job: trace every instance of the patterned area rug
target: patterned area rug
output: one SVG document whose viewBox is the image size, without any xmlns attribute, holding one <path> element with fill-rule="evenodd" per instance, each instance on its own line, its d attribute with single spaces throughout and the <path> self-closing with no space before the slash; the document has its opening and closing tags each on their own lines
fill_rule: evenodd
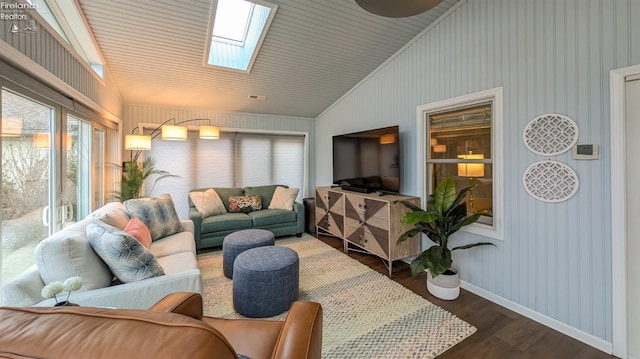
<svg viewBox="0 0 640 359">
<path fill-rule="evenodd" d="M 475 332 L 476 328 L 375 271 L 309 235 L 305 234 L 302 238 L 278 239 L 276 245 L 289 247 L 300 255 L 300 289 L 299 300 L 320 302 L 323 308 L 323 358 L 432 358 L 442 353 Z M 226 318 L 242 318 L 232 307 L 232 281 L 224 276 L 222 270 L 222 252 L 218 251 L 199 255 L 199 263 L 203 277 L 205 315 Z M 271 319 L 281 319 L 285 317 L 284 313 Z"/>
</svg>

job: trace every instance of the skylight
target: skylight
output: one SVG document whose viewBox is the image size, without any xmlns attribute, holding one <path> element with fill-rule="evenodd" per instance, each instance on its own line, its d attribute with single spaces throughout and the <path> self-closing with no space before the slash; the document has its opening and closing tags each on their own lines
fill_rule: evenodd
<svg viewBox="0 0 640 359">
<path fill-rule="evenodd" d="M 224 40 L 231 40 L 240 43 L 244 43 L 245 37 L 248 27 L 251 14 L 255 4 L 247 1 L 239 0 L 218 0 L 218 6 L 213 31 L 213 35 L 215 39 Z"/>
<path fill-rule="evenodd" d="M 210 30 L 205 62 L 208 65 L 217 66 L 229 69 L 249 72 L 256 58 L 269 26 L 275 14 L 277 6 L 260 0 L 218 0 L 213 3 L 212 14 L 213 22 L 210 26 Z"/>
</svg>

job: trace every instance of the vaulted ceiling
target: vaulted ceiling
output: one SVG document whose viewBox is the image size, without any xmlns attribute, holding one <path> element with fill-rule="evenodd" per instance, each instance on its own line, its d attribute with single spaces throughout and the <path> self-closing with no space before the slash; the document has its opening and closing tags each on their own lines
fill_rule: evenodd
<svg viewBox="0 0 640 359">
<path fill-rule="evenodd" d="M 307 117 L 315 117 L 334 102 L 459 1 L 446 0 L 427 12 L 407 18 L 386 18 L 366 12 L 352 0 L 270 0 L 279 7 L 250 74 L 228 71 L 204 65 L 208 26 L 212 0 L 177 1 L 173 0 L 79 0 L 88 22 L 106 61 L 110 75 L 118 86 L 125 103 L 145 104 L 238 112 L 245 112 Z M 250 99 L 250 95 L 267 96 L 265 101 Z"/>
</svg>

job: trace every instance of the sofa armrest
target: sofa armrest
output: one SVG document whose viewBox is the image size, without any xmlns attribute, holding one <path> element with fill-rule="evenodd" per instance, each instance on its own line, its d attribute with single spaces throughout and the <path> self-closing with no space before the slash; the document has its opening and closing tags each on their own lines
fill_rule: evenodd
<svg viewBox="0 0 640 359">
<path fill-rule="evenodd" d="M 294 202 L 294 210 L 296 213 L 296 218 L 297 218 L 296 222 L 297 228 L 296 233 L 300 234 L 304 232 L 305 230 L 305 208 L 303 204 L 298 202 Z"/>
<path fill-rule="evenodd" d="M 182 228 L 183 226 L 183 231 L 194 233 L 194 224 L 192 220 L 181 220 Z"/>
<path fill-rule="evenodd" d="M 43 300 L 41 293 L 43 288 L 45 285 L 35 264 L 1 287 L 0 293 L 1 305 L 16 306 L 30 306 Z"/>
<path fill-rule="evenodd" d="M 194 238 L 196 245 L 196 247 L 199 247 L 200 239 L 201 241 L 202 221 L 202 216 L 200 212 L 194 207 L 190 207 L 189 210 L 189 217 L 192 222 L 193 220 L 194 230 Z"/>
<path fill-rule="evenodd" d="M 159 312 L 168 312 L 177 313 L 197 319 L 201 319 L 203 314 L 203 302 L 202 297 L 199 293 L 185 292 L 175 292 L 166 296 L 152 306 L 149 310 Z"/>
<path fill-rule="evenodd" d="M 323 320 L 321 304 L 314 302 L 295 301 L 292 305 L 283 324 L 281 332 L 273 352 L 273 359 L 284 358 L 313 359 L 321 359 Z"/>
</svg>

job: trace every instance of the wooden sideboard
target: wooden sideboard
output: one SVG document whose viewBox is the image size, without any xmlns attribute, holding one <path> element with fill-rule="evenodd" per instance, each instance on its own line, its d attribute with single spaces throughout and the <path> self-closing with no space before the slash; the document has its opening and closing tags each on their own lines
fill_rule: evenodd
<svg viewBox="0 0 640 359">
<path fill-rule="evenodd" d="M 316 187 L 315 206 L 316 229 L 343 239 L 345 254 L 349 251 L 360 251 L 375 255 L 386 261 L 390 277 L 392 273 L 392 262 L 396 260 L 419 254 L 421 249 L 420 236 L 415 236 L 397 245 L 397 238 L 413 226 L 404 226 L 400 224 L 402 217 L 410 210 L 403 205 L 395 202 L 399 200 L 409 201 L 420 206 L 420 198 L 391 194 L 379 195 L 375 193 L 363 193 L 347 191 L 337 187 Z"/>
</svg>

